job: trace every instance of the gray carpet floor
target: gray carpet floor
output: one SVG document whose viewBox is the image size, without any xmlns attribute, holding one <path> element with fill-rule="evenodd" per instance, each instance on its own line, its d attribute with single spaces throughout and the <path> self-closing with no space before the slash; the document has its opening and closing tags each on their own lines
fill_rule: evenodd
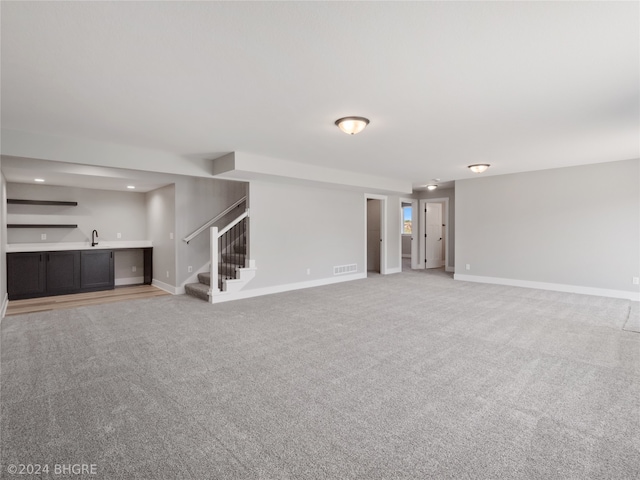
<svg viewBox="0 0 640 480">
<path fill-rule="evenodd" d="M 640 334 L 623 329 L 640 311 L 629 301 L 454 281 L 443 270 L 392 275 L 216 305 L 186 296 L 157 298 L 5 318 L 1 326 L 1 478 L 22 478 L 8 473 L 10 464 L 95 464 L 97 475 L 45 475 L 29 478 L 198 479 L 640 479 Z"/>
</svg>

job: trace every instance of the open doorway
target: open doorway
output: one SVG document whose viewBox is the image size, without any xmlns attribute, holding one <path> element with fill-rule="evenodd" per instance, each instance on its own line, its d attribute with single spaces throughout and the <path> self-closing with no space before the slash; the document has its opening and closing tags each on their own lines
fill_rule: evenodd
<svg viewBox="0 0 640 480">
<path fill-rule="evenodd" d="M 418 201 L 410 198 L 400 198 L 400 205 L 401 212 L 400 216 L 401 220 L 400 231 L 400 251 L 402 271 L 409 271 L 413 269 L 419 268 L 418 261 L 418 218 Z"/>
<path fill-rule="evenodd" d="M 366 232 L 367 233 L 366 248 L 367 253 L 366 257 L 368 273 L 382 273 L 382 227 L 383 221 L 382 217 L 383 209 L 383 200 L 372 198 L 366 198 L 367 221 Z"/>
</svg>

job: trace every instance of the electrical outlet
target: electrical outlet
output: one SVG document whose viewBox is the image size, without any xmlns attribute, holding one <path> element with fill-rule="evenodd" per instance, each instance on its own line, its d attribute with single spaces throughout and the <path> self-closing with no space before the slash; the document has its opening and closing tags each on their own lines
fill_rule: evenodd
<svg viewBox="0 0 640 480">
<path fill-rule="evenodd" d="M 635 285 L 639 285 L 640 283 L 640 277 L 633 277 L 633 284 Z"/>
<path fill-rule="evenodd" d="M 471 265 L 470 264 L 466 264 L 465 267 L 466 270 L 470 270 L 471 269 Z"/>
<path fill-rule="evenodd" d="M 118 232 L 116 235 L 117 239 L 121 239 L 122 236 L 121 233 Z"/>
<path fill-rule="evenodd" d="M 311 269 L 309 268 L 306 269 L 306 274 L 309 275 L 311 274 Z"/>
<path fill-rule="evenodd" d="M 193 272 L 193 268 L 192 266 L 188 266 L 188 273 L 192 273 Z"/>
<path fill-rule="evenodd" d="M 169 271 L 166 271 L 166 277 L 169 278 Z"/>
<path fill-rule="evenodd" d="M 42 235 L 41 233 L 41 240 L 45 240 L 47 239 L 47 235 L 43 233 Z"/>
<path fill-rule="evenodd" d="M 132 272 L 136 272 L 137 271 L 137 267 L 136 266 L 132 266 Z"/>
<path fill-rule="evenodd" d="M 169 239 L 172 240 L 174 239 L 174 234 L 175 233 L 171 232 L 169 234 Z"/>
</svg>

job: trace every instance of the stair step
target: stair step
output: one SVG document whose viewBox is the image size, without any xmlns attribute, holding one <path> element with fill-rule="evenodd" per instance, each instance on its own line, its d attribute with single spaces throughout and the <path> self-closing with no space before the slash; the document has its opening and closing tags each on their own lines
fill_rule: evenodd
<svg viewBox="0 0 640 480">
<path fill-rule="evenodd" d="M 224 253 L 226 254 L 222 254 L 223 263 L 224 262 L 237 265 L 243 267 L 245 266 L 245 263 L 246 255 L 241 253 Z"/>
<path fill-rule="evenodd" d="M 235 278 L 236 276 L 236 268 L 240 265 L 232 264 L 228 264 L 220 263 L 218 266 L 218 272 L 226 278 Z"/>
<path fill-rule="evenodd" d="M 208 301 L 210 296 L 208 294 L 210 286 L 200 283 L 185 284 L 185 292 L 190 295 L 203 300 Z"/>
<path fill-rule="evenodd" d="M 210 285 L 211 284 L 210 281 L 211 276 L 209 272 L 204 272 L 202 273 L 198 273 L 197 277 L 198 277 L 199 282 L 206 285 Z"/>
</svg>

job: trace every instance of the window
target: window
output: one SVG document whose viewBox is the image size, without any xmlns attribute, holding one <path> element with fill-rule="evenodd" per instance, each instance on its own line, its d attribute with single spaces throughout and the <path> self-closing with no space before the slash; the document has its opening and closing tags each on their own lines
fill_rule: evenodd
<svg viewBox="0 0 640 480">
<path fill-rule="evenodd" d="M 402 227 L 402 234 L 408 235 L 412 234 L 412 206 L 402 206 L 402 220 L 403 218 Z"/>
</svg>

